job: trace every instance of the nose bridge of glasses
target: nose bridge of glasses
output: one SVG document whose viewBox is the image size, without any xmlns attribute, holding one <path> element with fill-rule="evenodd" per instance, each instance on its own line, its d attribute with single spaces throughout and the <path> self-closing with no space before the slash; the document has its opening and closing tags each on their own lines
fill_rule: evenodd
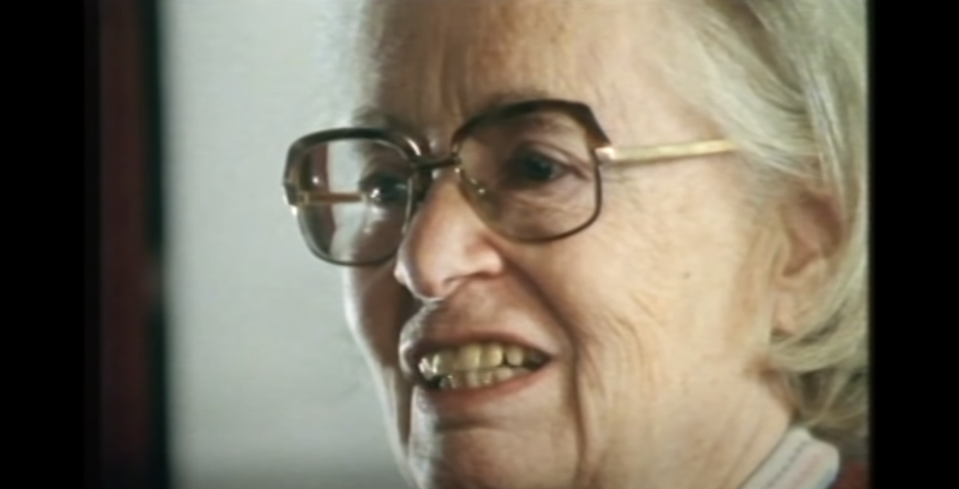
<svg viewBox="0 0 959 489">
<path fill-rule="evenodd" d="M 458 155 L 452 153 L 447 155 L 439 157 L 434 157 L 422 156 L 417 158 L 412 161 L 412 165 L 417 172 L 431 173 L 437 170 L 457 165 L 460 161 Z"/>
<path fill-rule="evenodd" d="M 420 203 L 425 197 L 430 187 L 434 181 L 438 180 L 438 172 L 444 169 L 456 166 L 460 163 L 457 155 L 451 153 L 447 155 L 439 157 L 434 157 L 423 155 L 418 156 L 409 160 L 413 170 L 412 177 L 414 192 L 412 196 L 416 204 Z"/>
<path fill-rule="evenodd" d="M 411 199 L 408 214 L 408 220 L 423 205 L 433 183 L 441 180 L 440 176 L 435 173 L 451 167 L 455 176 L 456 186 L 470 208 L 475 207 L 475 198 L 485 196 L 486 190 L 481 184 L 470 176 L 461 165 L 462 161 L 457 153 L 453 152 L 443 157 L 435 158 L 422 158 L 413 163 L 416 170 L 414 189 L 416 189 Z"/>
</svg>

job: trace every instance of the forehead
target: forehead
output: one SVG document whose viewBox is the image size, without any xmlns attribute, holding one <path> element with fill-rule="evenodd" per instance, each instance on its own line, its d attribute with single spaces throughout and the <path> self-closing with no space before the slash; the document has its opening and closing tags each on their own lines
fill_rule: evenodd
<svg viewBox="0 0 959 489">
<path fill-rule="evenodd" d="M 370 76 L 364 98 L 368 107 L 421 131 L 448 131 L 469 117 L 500 103 L 536 98 L 558 98 L 586 102 L 605 122 L 622 120 L 621 106 L 641 112 L 657 90 L 651 54 L 655 52 L 657 2 L 620 0 L 508 0 L 374 0 L 368 12 L 366 30 L 370 36 L 365 58 Z"/>
</svg>

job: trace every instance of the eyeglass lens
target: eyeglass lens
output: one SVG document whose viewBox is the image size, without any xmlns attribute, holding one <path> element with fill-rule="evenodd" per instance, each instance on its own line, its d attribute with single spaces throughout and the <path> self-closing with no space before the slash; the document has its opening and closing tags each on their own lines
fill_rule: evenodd
<svg viewBox="0 0 959 489">
<path fill-rule="evenodd" d="M 499 233 L 516 240 L 546 240 L 576 231 L 594 218 L 598 207 L 597 166 L 587 130 L 576 118 L 564 111 L 544 109 L 481 119 L 459 134 L 452 147 L 460 159 L 459 173 L 461 190 L 483 221 Z M 414 168 L 400 149 L 385 141 L 370 139 L 338 139 L 314 147 L 300 163 L 300 188 L 316 196 L 298 208 L 298 221 L 311 249 L 326 259 L 348 264 L 372 263 L 390 257 L 399 246 L 413 195 Z"/>
</svg>

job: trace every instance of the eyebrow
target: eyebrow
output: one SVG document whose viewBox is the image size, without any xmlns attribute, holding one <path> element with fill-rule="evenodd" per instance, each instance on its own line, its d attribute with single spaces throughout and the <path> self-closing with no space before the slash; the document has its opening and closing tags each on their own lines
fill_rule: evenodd
<svg viewBox="0 0 959 489">
<path fill-rule="evenodd" d="M 477 116 L 505 106 L 525 101 L 556 98 L 544 90 L 531 88 L 525 88 L 498 92 L 486 97 L 468 111 L 465 119 L 458 122 L 461 124 Z M 414 125 L 397 115 L 385 112 L 372 105 L 366 105 L 355 110 L 351 117 L 351 123 L 356 126 L 396 129 L 409 131 L 414 129 Z"/>
<path fill-rule="evenodd" d="M 486 98 L 469 112 L 467 119 L 495 110 L 507 105 L 533 100 L 554 99 L 556 97 L 543 90 L 528 88 L 526 89 L 514 90 L 498 92 Z"/>
<path fill-rule="evenodd" d="M 398 117 L 382 111 L 373 106 L 363 106 L 355 109 L 350 118 L 351 125 L 358 127 L 395 128 L 405 128 L 411 126 Z"/>
</svg>

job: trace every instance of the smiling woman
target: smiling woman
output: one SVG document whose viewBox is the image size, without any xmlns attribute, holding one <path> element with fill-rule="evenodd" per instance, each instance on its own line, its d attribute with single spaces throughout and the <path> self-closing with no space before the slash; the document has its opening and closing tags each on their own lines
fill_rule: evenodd
<svg viewBox="0 0 959 489">
<path fill-rule="evenodd" d="M 346 266 L 347 314 L 381 387 L 392 425 L 395 450 L 409 479 L 420 488 L 794 488 L 866 487 L 863 462 L 867 435 L 866 246 L 865 12 L 863 2 L 842 0 L 750 1 L 490 1 L 393 0 L 368 3 L 361 112 L 392 123 L 310 134 L 293 145 L 284 173 L 287 196 L 313 253 L 325 261 Z M 343 143 L 388 147 L 389 159 L 337 154 Z M 345 219 L 348 205 L 361 224 Z"/>
</svg>

